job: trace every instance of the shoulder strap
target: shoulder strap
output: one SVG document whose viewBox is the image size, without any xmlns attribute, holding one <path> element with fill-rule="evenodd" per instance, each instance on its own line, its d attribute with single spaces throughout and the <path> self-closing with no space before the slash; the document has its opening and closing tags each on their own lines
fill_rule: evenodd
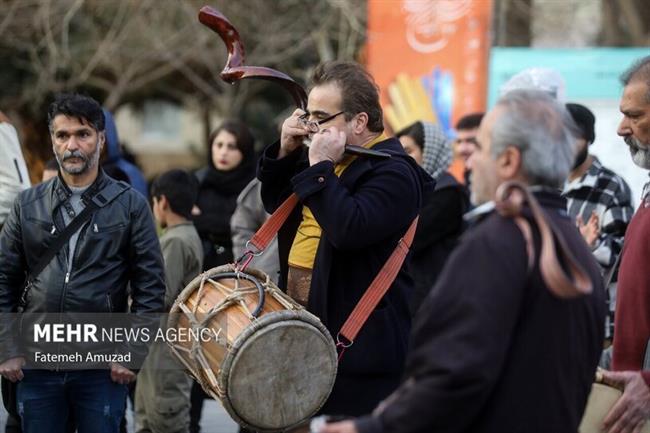
<svg viewBox="0 0 650 433">
<path fill-rule="evenodd" d="M 416 216 L 403 237 L 399 241 L 397 246 L 389 258 L 359 301 L 352 312 L 343 325 L 336 337 L 336 344 L 340 361 L 346 348 L 350 347 L 363 326 L 377 306 L 396 278 L 409 251 L 415 234 L 419 217 Z"/>
<path fill-rule="evenodd" d="M 63 246 L 68 242 L 70 238 L 92 215 L 96 210 L 106 205 L 112 201 L 123 192 L 127 190 L 129 186 L 123 182 L 116 182 L 110 184 L 92 197 L 91 201 L 82 211 L 82 212 L 73 219 L 52 243 L 45 253 L 30 271 L 30 278 L 34 278 L 38 276 Z"/>
<path fill-rule="evenodd" d="M 296 193 L 292 193 L 273 213 L 264 223 L 246 244 L 244 253 L 240 257 L 235 260 L 234 264 L 238 271 L 244 271 L 255 256 L 261 255 L 268 246 L 280 229 L 284 224 L 298 203 L 299 199 Z"/>
<path fill-rule="evenodd" d="M 36 278 L 50 262 L 57 253 L 68 241 L 73 234 L 91 217 L 93 212 L 99 207 L 94 203 L 92 202 L 84 208 L 82 212 L 73 219 L 52 243 L 34 267 L 29 272 L 31 278 Z"/>
<path fill-rule="evenodd" d="M 409 252 L 415 233 L 419 217 L 416 216 L 403 237 L 399 241 L 395 249 L 357 304 L 337 335 L 337 348 L 340 361 L 346 348 L 351 346 L 362 327 L 392 284 L 399 272 L 405 259 Z M 293 193 L 283 202 L 255 234 L 247 244 L 247 249 L 250 245 L 258 251 L 248 250 L 239 258 L 235 262 L 235 266 L 238 271 L 244 271 L 254 256 L 261 254 L 282 226 L 299 201 L 297 194 Z"/>
</svg>

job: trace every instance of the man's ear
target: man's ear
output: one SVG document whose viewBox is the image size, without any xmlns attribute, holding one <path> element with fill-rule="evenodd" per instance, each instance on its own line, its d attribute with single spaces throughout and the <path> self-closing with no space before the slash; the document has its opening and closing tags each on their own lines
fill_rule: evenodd
<svg viewBox="0 0 650 433">
<path fill-rule="evenodd" d="M 513 180 L 518 178 L 521 176 L 522 166 L 522 156 L 520 150 L 513 146 L 508 146 L 497 159 L 497 169 L 500 178 L 506 180 Z"/>
<path fill-rule="evenodd" d="M 366 128 L 368 124 L 368 114 L 364 112 L 361 112 L 356 114 L 352 120 L 352 126 L 353 132 L 357 134 L 361 134 Z"/>
<path fill-rule="evenodd" d="M 98 133 L 98 137 L 100 149 L 103 149 L 104 145 L 105 145 L 106 137 L 105 131 L 102 131 Z"/>
<path fill-rule="evenodd" d="M 163 193 L 158 200 L 160 206 L 163 211 L 165 211 L 169 210 L 169 202 L 167 198 Z"/>
</svg>

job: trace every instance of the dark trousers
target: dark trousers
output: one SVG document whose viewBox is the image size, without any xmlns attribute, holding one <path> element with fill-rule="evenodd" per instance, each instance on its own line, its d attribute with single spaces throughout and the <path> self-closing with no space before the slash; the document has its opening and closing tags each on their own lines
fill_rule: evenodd
<svg viewBox="0 0 650 433">
<path fill-rule="evenodd" d="M 22 433 L 22 431 L 20 425 L 20 420 L 9 414 L 6 421 L 5 432 L 6 433 Z"/>
<path fill-rule="evenodd" d="M 127 385 L 128 389 L 128 398 L 131 402 L 133 408 L 135 408 L 135 390 L 136 382 L 132 382 Z M 126 398 L 124 403 L 125 409 L 124 414 L 120 423 L 120 433 L 127 433 L 128 429 L 127 424 L 127 418 L 126 414 L 127 404 Z"/>
<path fill-rule="evenodd" d="M 19 383 L 17 392 L 18 410 L 22 420 L 22 430 L 26 433 L 66 433 L 69 419 L 73 416 L 79 433 L 118 433 L 121 419 L 124 415 L 127 387 L 111 381 L 109 370 L 53 371 L 43 370 L 25 370 L 23 380 Z"/>
<path fill-rule="evenodd" d="M 200 421 L 202 413 L 203 401 L 207 398 L 212 399 L 195 380 L 192 384 L 191 395 L 190 420 L 190 433 L 200 433 Z M 242 427 L 239 428 L 239 433 L 255 433 Z"/>
<path fill-rule="evenodd" d="M 193 381 L 191 391 L 190 423 L 190 433 L 200 433 L 200 422 L 202 413 L 203 405 L 203 401 L 207 398 L 211 398 L 202 388 L 196 381 Z"/>
<path fill-rule="evenodd" d="M 5 433 L 22 433 L 21 420 L 17 418 L 10 414 L 8 414 L 5 427 Z M 74 433 L 77 431 L 74 420 L 71 416 L 68 420 L 66 430 L 69 433 Z M 126 425 L 124 422 L 124 430 L 120 433 L 126 433 Z"/>
</svg>

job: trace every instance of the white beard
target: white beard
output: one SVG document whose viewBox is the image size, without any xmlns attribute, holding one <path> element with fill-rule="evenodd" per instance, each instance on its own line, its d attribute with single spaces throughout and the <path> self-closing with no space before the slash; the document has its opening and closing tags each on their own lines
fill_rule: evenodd
<svg viewBox="0 0 650 433">
<path fill-rule="evenodd" d="M 625 142 L 628 146 L 633 162 L 638 166 L 644 169 L 650 169 L 650 146 L 642 143 L 633 137 L 625 137 Z"/>
</svg>

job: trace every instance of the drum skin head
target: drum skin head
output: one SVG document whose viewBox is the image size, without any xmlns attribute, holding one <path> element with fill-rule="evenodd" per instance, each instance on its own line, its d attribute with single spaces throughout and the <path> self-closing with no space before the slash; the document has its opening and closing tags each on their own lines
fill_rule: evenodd
<svg viewBox="0 0 650 433">
<path fill-rule="evenodd" d="M 249 327 L 238 339 L 242 343 L 224 362 L 220 379 L 225 387 L 227 398 L 223 400 L 224 406 L 235 420 L 248 427 L 260 431 L 280 431 L 296 425 L 315 414 L 326 401 L 333 386 L 337 367 L 337 358 L 332 339 L 322 324 L 305 311 L 294 312 L 283 311 L 266 315 Z"/>
<path fill-rule="evenodd" d="M 204 342 L 200 345 L 200 357 L 190 356 L 195 348 L 187 344 L 171 345 L 173 354 L 177 357 L 208 394 L 220 400 L 231 417 L 242 426 L 260 432 L 279 432 L 295 427 L 315 414 L 325 403 L 334 385 L 338 364 L 336 348 L 330 333 L 320 320 L 282 292 L 263 272 L 248 267 L 245 274 L 254 278 L 265 287 L 266 296 L 261 313 L 257 318 L 251 317 L 260 297 L 250 283 L 239 286 L 231 274 L 236 271 L 233 265 L 224 265 L 205 272 L 195 278 L 179 295 L 171 309 L 168 327 L 189 327 L 193 320 L 220 332 L 220 340 Z"/>
</svg>

